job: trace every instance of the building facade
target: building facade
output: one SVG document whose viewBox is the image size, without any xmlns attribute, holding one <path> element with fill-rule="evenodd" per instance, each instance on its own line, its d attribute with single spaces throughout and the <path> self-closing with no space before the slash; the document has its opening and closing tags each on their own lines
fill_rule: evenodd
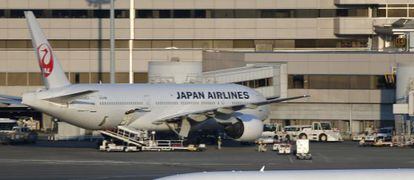
<svg viewBox="0 0 414 180">
<path fill-rule="evenodd" d="M 408 39 L 406 34 L 382 33 L 381 29 L 389 26 L 398 21 L 414 17 L 414 1 L 406 0 L 266 0 L 135 0 L 135 31 L 133 57 L 134 83 L 147 82 L 148 61 L 169 61 L 173 59 L 181 61 L 204 61 L 207 51 L 231 51 L 244 52 L 243 59 L 248 63 L 287 63 L 287 95 L 307 93 L 318 95 L 299 108 L 333 108 L 333 112 L 339 111 L 352 117 L 357 113 L 351 110 L 356 109 L 369 113 L 387 113 L 389 107 L 381 105 L 392 103 L 388 96 L 393 96 L 393 85 L 388 84 L 387 74 L 392 74 L 392 65 L 400 55 L 377 53 L 374 57 L 363 52 L 358 54 L 289 52 L 271 53 L 279 51 L 402 51 L 408 50 Z M 72 83 L 88 83 L 109 82 L 109 5 L 107 0 L 0 0 L 0 78 L 0 93 L 18 95 L 26 91 L 40 88 L 42 84 L 38 67 L 31 45 L 29 34 L 23 14 L 24 10 L 32 10 L 37 17 Z M 116 0 L 116 81 L 120 83 L 128 83 L 129 57 L 128 46 L 130 22 L 129 17 L 129 0 Z M 335 116 L 296 118 L 275 115 L 279 111 L 295 113 L 296 105 L 288 104 L 275 110 L 272 116 L 276 120 L 294 119 L 319 120 L 336 119 Z M 387 116 L 366 116 L 365 120 L 392 120 Z M 411 53 L 406 53 L 403 57 L 410 59 Z M 388 98 L 381 99 L 384 91 Z M 372 102 L 375 106 L 364 106 Z M 219 66 L 227 67 L 226 63 Z M 343 119 L 344 115 L 336 118 Z"/>
</svg>

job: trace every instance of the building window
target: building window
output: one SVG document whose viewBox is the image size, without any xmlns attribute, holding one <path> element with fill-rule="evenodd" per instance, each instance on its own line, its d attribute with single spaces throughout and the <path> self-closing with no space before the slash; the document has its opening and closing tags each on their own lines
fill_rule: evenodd
<svg viewBox="0 0 414 180">
<path fill-rule="evenodd" d="M 325 18 L 330 17 L 335 17 L 336 15 L 336 10 L 334 9 L 321 9 L 319 12 L 319 17 Z"/>
<path fill-rule="evenodd" d="M 294 14 L 294 10 L 276 10 L 275 14 L 275 18 L 293 18 Z"/>
<path fill-rule="evenodd" d="M 403 9 L 388 9 L 388 17 L 407 17 L 407 11 Z"/>
<path fill-rule="evenodd" d="M 329 81 L 329 76 L 321 75 L 308 75 L 309 83 L 309 89 L 329 89 L 330 86 Z"/>
<path fill-rule="evenodd" d="M 261 10 L 260 13 L 260 17 L 263 18 L 276 18 L 276 10 Z"/>
<path fill-rule="evenodd" d="M 295 18 L 315 18 L 319 17 L 319 10 L 315 9 L 297 9 L 299 10 L 295 10 Z"/>
<path fill-rule="evenodd" d="M 52 17 L 55 18 L 71 18 L 71 10 L 52 10 Z"/>
<path fill-rule="evenodd" d="M 134 83 L 147 83 L 148 81 L 148 73 L 139 72 L 135 72 L 134 75 Z"/>
<path fill-rule="evenodd" d="M 129 10 L 115 10 L 115 17 L 118 18 L 129 18 Z"/>
<path fill-rule="evenodd" d="M 71 16 L 69 17 L 74 18 L 91 18 L 89 17 L 88 16 L 88 11 L 86 10 L 71 10 Z"/>
<path fill-rule="evenodd" d="M 207 18 L 207 11 L 205 10 L 194 10 L 194 18 Z"/>
<path fill-rule="evenodd" d="M 78 84 L 79 83 L 83 84 L 88 83 L 90 83 L 89 78 L 90 74 L 89 76 L 89 72 L 76 72 L 78 73 L 74 73 L 74 83 Z"/>
<path fill-rule="evenodd" d="M 359 89 L 363 90 L 378 89 L 395 89 L 395 85 L 394 81 L 391 81 L 382 75 L 288 75 L 288 88 L 291 89 Z"/>
<path fill-rule="evenodd" d="M 159 18 L 171 18 L 172 16 L 171 15 L 171 11 L 169 10 L 159 10 Z"/>
<path fill-rule="evenodd" d="M 10 49 L 17 48 L 31 48 L 32 46 L 30 43 L 29 45 L 30 41 L 26 40 L 7 40 L 6 43 L 6 48 L 12 48 Z"/>
<path fill-rule="evenodd" d="M 234 18 L 234 10 L 214 10 L 213 13 L 213 18 Z"/>
<path fill-rule="evenodd" d="M 151 41 L 149 40 L 134 40 L 134 48 L 151 48 Z"/>
<path fill-rule="evenodd" d="M 378 89 L 395 89 L 395 82 L 391 81 L 390 81 L 384 76 L 374 76 L 373 79 L 373 87 L 371 88 Z"/>
<path fill-rule="evenodd" d="M 257 13 L 258 14 L 256 10 L 235 10 L 235 18 L 258 18 L 258 17 Z"/>
<path fill-rule="evenodd" d="M 350 89 L 374 89 L 372 88 L 371 87 L 371 76 L 356 75 L 354 76 L 350 76 Z"/>
<path fill-rule="evenodd" d="M 330 17 L 368 17 L 368 8 L 352 8 L 350 9 L 265 9 L 261 10 L 257 9 L 220 9 L 212 10 L 204 9 L 182 10 L 164 9 L 166 10 L 147 10 L 149 9 L 136 10 L 136 18 L 307 18 Z M 58 9 L 32 9 L 37 18 L 109 18 L 110 14 L 108 9 L 90 10 L 86 9 L 68 10 Z M 24 18 L 24 9 L 12 9 L 10 10 L 0 10 L 0 18 Z M 403 11 L 408 9 L 406 4 L 402 6 L 398 5 L 393 6 L 389 5 L 388 13 L 390 17 L 403 17 L 408 13 Z M 129 18 L 129 10 L 123 9 L 117 9 L 115 12 L 115 18 Z M 379 13 L 388 9 L 380 7 L 380 9 L 373 13 L 378 15 L 380 17 L 386 13 Z"/>
<path fill-rule="evenodd" d="M 289 84 L 289 88 L 292 89 L 303 89 L 305 84 L 305 82 L 304 75 L 289 75 L 288 80 Z"/>
<path fill-rule="evenodd" d="M 231 40 L 214 40 L 213 43 L 213 48 L 233 48 L 233 41 Z"/>
<path fill-rule="evenodd" d="M 0 86 L 6 86 L 7 85 L 6 80 L 6 76 L 7 78 L 6 73 L 0 73 Z"/>
<path fill-rule="evenodd" d="M 191 40 L 173 40 L 172 43 L 172 47 L 181 48 L 193 48 L 193 45 Z"/>
<path fill-rule="evenodd" d="M 258 45 L 270 45 L 270 52 L 273 47 L 281 49 L 306 48 L 366 48 L 368 45 L 368 39 L 350 39 L 346 40 L 330 39 L 308 39 L 286 40 L 256 40 L 248 39 L 240 40 L 242 39 L 226 40 L 170 40 L 134 40 L 134 48 L 165 48 L 169 47 L 188 48 L 200 48 L 204 49 L 213 48 L 241 48 L 239 49 L 247 48 L 254 49 Z M 61 48 L 65 49 L 69 48 L 80 49 L 109 48 L 109 40 L 53 40 L 49 40 L 53 48 L 57 49 Z M 32 48 L 31 40 L 0 40 L 0 48 L 20 49 Z M 128 48 L 128 40 L 116 40 L 116 48 Z"/>
<path fill-rule="evenodd" d="M 191 11 L 189 10 L 174 10 L 173 13 L 174 17 L 173 15 L 173 18 L 191 18 Z"/>
<path fill-rule="evenodd" d="M 108 10 L 94 10 L 93 13 L 94 18 L 109 18 L 110 16 L 110 11 Z"/>
<path fill-rule="evenodd" d="M 10 86 L 27 86 L 28 82 L 27 84 L 27 79 L 28 73 L 7 73 L 7 85 Z"/>
<path fill-rule="evenodd" d="M 236 48 L 255 48 L 255 44 L 254 40 L 234 40 L 233 43 L 233 47 Z"/>
<path fill-rule="evenodd" d="M 129 73 L 125 72 L 119 72 L 117 73 L 116 74 L 116 83 L 128 83 L 129 81 Z"/>
<path fill-rule="evenodd" d="M 197 48 L 206 49 L 213 48 L 213 40 L 194 40 L 193 43 L 193 48 Z"/>
<path fill-rule="evenodd" d="M 139 18 L 151 18 L 155 17 L 153 15 L 153 11 L 151 10 L 137 10 L 136 13 L 136 17 Z"/>
<path fill-rule="evenodd" d="M 172 41 L 168 40 L 169 41 L 165 40 L 155 40 L 153 42 L 152 40 L 152 44 L 151 47 L 154 48 L 163 48 L 172 47 Z"/>
<path fill-rule="evenodd" d="M 338 75 L 330 75 L 328 79 L 328 88 L 326 89 L 350 89 L 350 76 Z M 312 84 L 312 81 L 311 82 Z"/>
<path fill-rule="evenodd" d="M 24 18 L 25 17 L 24 14 L 24 10 L 10 10 L 10 18 Z"/>
<path fill-rule="evenodd" d="M 29 72 L 29 86 L 42 86 L 42 84 L 43 86 L 42 77 L 41 73 L 31 72 Z"/>
<path fill-rule="evenodd" d="M 316 47 L 316 40 L 302 39 L 297 39 L 299 40 L 295 40 L 295 48 L 309 48 Z"/>
<path fill-rule="evenodd" d="M 36 17 L 39 18 L 50 18 L 50 15 L 47 13 L 50 11 L 44 10 L 31 10 Z"/>
<path fill-rule="evenodd" d="M 262 78 L 264 79 L 260 79 L 245 81 L 239 82 L 235 82 L 235 84 L 237 84 L 245 86 L 252 88 L 257 88 L 271 86 L 273 85 L 273 81 L 272 78 Z"/>
<path fill-rule="evenodd" d="M 414 5 L 412 4 L 387 4 L 385 5 L 381 5 L 376 9 L 373 10 L 377 12 L 373 12 L 374 17 L 412 17 L 414 14 L 411 9 L 413 9 Z"/>
<path fill-rule="evenodd" d="M 287 48 L 295 48 L 295 40 L 275 40 L 274 43 L 275 48 L 282 48 L 280 49 Z"/>
<path fill-rule="evenodd" d="M 348 12 L 348 16 L 351 17 L 368 17 L 368 9 L 349 9 Z"/>
<path fill-rule="evenodd" d="M 387 13 L 386 14 L 386 9 L 385 8 L 383 9 L 378 9 L 376 14 L 378 18 L 379 17 L 386 17 Z"/>
<path fill-rule="evenodd" d="M 90 48 L 90 41 L 86 40 L 73 40 L 69 41 L 69 48 Z"/>
<path fill-rule="evenodd" d="M 347 17 L 348 16 L 348 12 L 347 9 L 337 9 L 336 12 L 336 16 L 339 17 Z"/>
</svg>

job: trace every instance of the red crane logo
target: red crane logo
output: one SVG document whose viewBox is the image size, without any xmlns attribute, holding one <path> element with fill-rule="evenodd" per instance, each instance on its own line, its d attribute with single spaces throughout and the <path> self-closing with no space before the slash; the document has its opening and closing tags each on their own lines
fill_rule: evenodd
<svg viewBox="0 0 414 180">
<path fill-rule="evenodd" d="M 53 55 L 52 51 L 49 45 L 45 43 L 39 45 L 37 49 L 38 56 L 39 60 L 39 65 L 43 74 L 44 77 L 46 78 L 52 73 L 53 69 L 54 62 Z"/>
</svg>

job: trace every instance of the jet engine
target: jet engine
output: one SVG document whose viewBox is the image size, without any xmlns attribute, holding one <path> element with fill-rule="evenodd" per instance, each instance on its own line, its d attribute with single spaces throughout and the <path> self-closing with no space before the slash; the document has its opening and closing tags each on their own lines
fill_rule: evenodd
<svg viewBox="0 0 414 180">
<path fill-rule="evenodd" d="M 237 121 L 234 123 L 227 125 L 224 126 L 224 130 L 227 135 L 238 141 L 249 142 L 251 142 L 255 140 L 261 136 L 263 131 L 263 122 L 256 117 L 256 116 L 248 114 L 242 114 L 236 117 Z"/>
</svg>

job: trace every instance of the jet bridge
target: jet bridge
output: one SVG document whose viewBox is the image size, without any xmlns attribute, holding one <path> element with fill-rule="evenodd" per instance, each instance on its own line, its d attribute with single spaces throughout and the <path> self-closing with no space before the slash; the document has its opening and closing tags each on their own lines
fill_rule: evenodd
<svg viewBox="0 0 414 180">
<path fill-rule="evenodd" d="M 407 142 L 413 140 L 412 135 L 414 126 L 414 64 L 398 64 L 397 71 L 396 96 L 396 100 L 393 106 L 393 113 L 395 117 L 395 135 L 401 139 L 401 142 Z"/>
</svg>

